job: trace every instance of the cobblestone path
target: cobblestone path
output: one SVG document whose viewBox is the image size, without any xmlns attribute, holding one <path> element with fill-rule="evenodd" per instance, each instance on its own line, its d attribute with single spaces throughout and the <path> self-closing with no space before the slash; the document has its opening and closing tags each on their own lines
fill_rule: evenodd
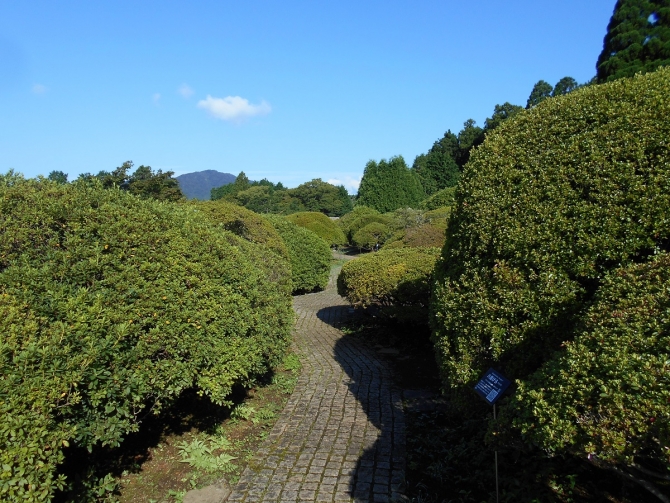
<svg viewBox="0 0 670 503">
<path fill-rule="evenodd" d="M 404 481 L 405 428 L 400 392 L 393 387 L 389 369 L 376 353 L 355 338 L 345 336 L 338 328 L 349 315 L 349 305 L 337 294 L 334 282 L 338 271 L 334 269 L 328 288 L 323 292 L 295 297 L 294 306 L 297 316 L 294 344 L 301 357 L 303 369 L 294 392 L 270 434 L 242 474 L 228 501 L 233 502 L 292 502 L 305 501 L 328 502 L 383 502 L 400 500 Z"/>
</svg>

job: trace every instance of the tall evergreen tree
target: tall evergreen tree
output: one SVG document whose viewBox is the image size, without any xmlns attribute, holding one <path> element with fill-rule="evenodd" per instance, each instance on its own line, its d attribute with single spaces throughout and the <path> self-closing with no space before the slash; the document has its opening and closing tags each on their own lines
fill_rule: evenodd
<svg viewBox="0 0 670 503">
<path fill-rule="evenodd" d="M 468 119 L 464 124 L 463 128 L 458 135 L 458 153 L 456 157 L 456 161 L 461 171 L 469 159 L 471 149 L 482 143 L 484 139 L 484 131 L 481 127 L 477 126 L 475 121 L 472 119 Z"/>
<path fill-rule="evenodd" d="M 501 105 L 495 105 L 493 115 L 485 121 L 484 133 L 488 133 L 502 124 L 506 120 L 512 117 L 524 109 L 522 106 L 514 105 L 508 102 Z"/>
<path fill-rule="evenodd" d="M 529 109 L 537 105 L 542 101 L 547 98 L 551 97 L 553 88 L 550 84 L 543 80 L 540 80 L 535 84 L 527 101 L 526 109 Z"/>
<path fill-rule="evenodd" d="M 561 79 L 554 87 L 552 93 L 552 97 L 570 93 L 571 92 L 579 87 L 579 85 L 575 79 L 571 77 L 567 76 Z"/>
<path fill-rule="evenodd" d="M 447 131 L 442 138 L 435 142 L 427 154 L 422 154 L 416 158 L 411 169 L 418 175 L 426 195 L 431 195 L 440 190 L 447 187 L 451 187 L 457 184 L 460 173 L 459 167 L 455 160 L 458 153 L 458 138 L 451 131 Z"/>
<path fill-rule="evenodd" d="M 409 169 L 402 156 L 396 156 L 387 161 L 383 159 L 378 163 L 372 159 L 366 165 L 358 192 L 358 204 L 370 207 L 380 212 L 384 213 L 405 207 L 417 207 L 425 195 L 418 175 Z"/>
<path fill-rule="evenodd" d="M 598 82 L 602 83 L 620 78 L 633 76 L 635 73 L 653 71 L 658 67 L 670 65 L 670 0 L 618 0 L 607 28 L 607 33 L 604 39 L 603 49 L 596 64 Z"/>
</svg>

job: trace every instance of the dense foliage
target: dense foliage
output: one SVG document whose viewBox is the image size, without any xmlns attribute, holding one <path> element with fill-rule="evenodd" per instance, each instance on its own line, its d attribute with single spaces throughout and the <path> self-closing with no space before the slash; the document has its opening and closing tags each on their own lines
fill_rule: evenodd
<svg viewBox="0 0 670 503">
<path fill-rule="evenodd" d="M 597 78 L 599 82 L 605 82 L 624 77 L 631 77 L 637 73 L 653 71 L 660 66 L 670 65 L 670 2 L 666 0 L 618 0 L 608 26 L 602 51 L 597 62 Z"/>
<path fill-rule="evenodd" d="M 338 220 L 338 224 L 342 229 L 348 242 L 353 244 L 354 240 L 353 237 L 362 228 L 371 223 L 376 222 L 388 226 L 391 224 L 391 219 L 387 216 L 383 215 L 375 209 L 360 205 L 354 207 L 353 211 L 347 214 Z"/>
<path fill-rule="evenodd" d="M 241 206 L 221 200 L 215 201 L 206 201 L 195 203 L 195 208 L 211 219 L 214 223 L 231 232 L 247 240 L 261 245 L 287 259 L 289 257 L 287 249 L 282 238 L 270 223 L 260 215 Z"/>
<path fill-rule="evenodd" d="M 456 189 L 455 187 L 450 187 L 442 190 L 425 199 L 419 206 L 421 209 L 430 210 L 434 210 L 443 207 L 450 207 L 454 204 Z"/>
<path fill-rule="evenodd" d="M 294 293 L 310 292 L 325 288 L 328 282 L 332 257 L 329 245 L 314 232 L 299 226 L 283 217 L 276 215 L 265 215 L 264 217 L 272 224 L 282 238 L 288 251 L 292 273 L 292 289 Z"/>
<path fill-rule="evenodd" d="M 470 388 L 488 366 L 495 366 L 522 383 L 540 367 L 548 373 L 544 387 L 562 386 L 557 380 L 550 384 L 551 370 L 541 366 L 549 359 L 566 351 L 562 345 L 576 338 L 591 305 L 609 297 L 602 285 L 609 285 L 609 278 L 670 248 L 670 122 L 670 68 L 649 74 L 589 87 L 545 101 L 494 131 L 474 154 L 461 179 L 443 254 L 436 271 L 437 280 L 432 311 L 434 337 L 446 387 L 464 400 L 471 396 Z M 613 329 L 603 355 L 624 370 L 637 363 L 626 363 L 628 352 L 608 352 L 607 347 L 626 344 L 626 334 Z M 541 406 L 540 396 L 528 395 L 527 410 Z M 651 307 L 644 323 L 653 324 Z M 576 402 L 592 399 L 584 395 L 573 397 Z M 609 401 L 594 399 L 606 409 Z M 635 374 L 629 374 L 630 382 L 636 383 Z M 657 399 L 644 395 L 643 399 L 653 402 Z"/>
<path fill-rule="evenodd" d="M 664 253 L 656 256 L 648 262 L 621 268 L 606 278 L 575 339 L 565 344 L 565 349 L 557 354 L 519 388 L 503 420 L 516 424 L 526 437 L 551 452 L 569 449 L 598 461 L 630 466 L 648 459 L 658 471 L 667 475 L 670 471 L 670 347 L 670 257 Z"/>
<path fill-rule="evenodd" d="M 298 212 L 285 217 L 290 221 L 315 233 L 332 247 L 340 246 L 346 244 L 347 240 L 342 230 L 338 224 L 322 213 L 318 212 Z"/>
<path fill-rule="evenodd" d="M 460 168 L 456 162 L 459 146 L 457 136 L 447 130 L 443 138 L 435 142 L 429 151 L 416 157 L 413 164 L 412 169 L 418 176 L 426 195 L 431 195 L 445 188 L 456 186 L 460 173 Z"/>
<path fill-rule="evenodd" d="M 111 172 L 101 171 L 96 175 L 86 173 L 79 176 L 77 180 L 91 182 L 98 181 L 106 188 L 114 188 L 126 191 L 143 198 L 171 201 L 177 201 L 184 198 L 178 182 L 173 176 L 174 172 L 170 171 L 164 172 L 160 169 L 154 172 L 150 166 L 140 165 L 131 175 L 129 171 L 134 167 L 132 161 L 127 161 Z M 49 175 L 54 181 L 63 182 L 62 177 L 58 176 L 57 172 L 53 172 Z M 68 176 L 65 175 L 65 182 Z"/>
<path fill-rule="evenodd" d="M 354 305 L 366 307 L 375 304 L 386 307 L 386 312 L 394 314 L 402 313 L 405 318 L 410 312 L 413 319 L 425 321 L 430 294 L 430 288 L 434 266 L 439 254 L 439 248 L 408 248 L 384 250 L 363 256 L 344 265 L 338 277 L 338 293 L 346 298 Z"/>
<path fill-rule="evenodd" d="M 415 172 L 410 170 L 401 155 L 387 160 L 383 159 L 378 162 L 372 160 L 368 162 L 365 168 L 358 192 L 357 203 L 374 209 L 382 213 L 388 212 L 403 207 L 416 207 L 425 196 L 419 177 Z"/>
<path fill-rule="evenodd" d="M 234 383 L 247 384 L 279 362 L 288 343 L 292 320 L 288 275 L 274 270 L 282 263 L 276 255 L 213 226 L 189 207 L 141 199 L 119 190 L 105 190 L 97 183 L 58 184 L 47 181 L 24 180 L 11 174 L 0 179 L 0 371 L 0 500 L 49 501 L 56 491 L 73 483 L 55 474 L 68 446 L 92 449 L 96 445 L 118 445 L 129 431 L 137 431 L 139 415 L 159 411 L 188 388 L 195 388 L 218 404 L 225 403 Z"/>
<path fill-rule="evenodd" d="M 344 186 L 335 186 L 320 179 L 314 179 L 293 189 L 287 189 L 280 182 L 275 184 L 265 179 L 258 181 L 250 181 L 242 171 L 233 183 L 212 189 L 211 200 L 225 199 L 259 213 L 289 214 L 306 211 L 323 213 L 329 216 L 340 216 L 352 210 L 352 201 Z"/>
</svg>

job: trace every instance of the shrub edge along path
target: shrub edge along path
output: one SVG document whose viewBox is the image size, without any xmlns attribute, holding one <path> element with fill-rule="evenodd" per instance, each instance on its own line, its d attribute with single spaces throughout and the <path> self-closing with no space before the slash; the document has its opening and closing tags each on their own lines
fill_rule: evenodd
<svg viewBox="0 0 670 503">
<path fill-rule="evenodd" d="M 372 349 L 354 337 L 344 335 L 338 328 L 353 314 L 349 304 L 337 294 L 335 283 L 340 267 L 334 267 L 327 288 L 322 292 L 294 297 L 296 324 L 293 346 L 302 360 L 303 369 L 293 394 L 267 438 L 245 469 L 227 502 L 291 502 L 306 501 L 329 502 L 387 502 L 401 499 L 405 474 L 405 425 L 400 391 L 394 387 L 390 370 Z"/>
</svg>

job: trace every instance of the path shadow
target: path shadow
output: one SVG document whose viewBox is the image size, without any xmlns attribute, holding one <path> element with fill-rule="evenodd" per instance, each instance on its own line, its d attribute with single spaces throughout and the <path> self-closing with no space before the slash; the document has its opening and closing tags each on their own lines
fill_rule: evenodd
<svg viewBox="0 0 670 503">
<path fill-rule="evenodd" d="M 335 342 L 334 357 L 348 376 L 347 387 L 359 403 L 376 431 L 375 437 L 362 431 L 353 431 L 352 435 L 357 441 L 347 451 L 347 456 L 359 456 L 355 468 L 350 474 L 348 487 L 349 495 L 359 502 L 401 501 L 405 477 L 405 428 L 400 389 L 395 388 L 390 367 L 377 353 L 374 348 L 352 335 L 344 335 Z M 320 309 L 316 316 L 323 322 L 338 329 L 353 318 L 362 315 L 347 305 L 338 305 Z M 359 447 L 362 442 L 365 449 L 360 454 Z"/>
</svg>

